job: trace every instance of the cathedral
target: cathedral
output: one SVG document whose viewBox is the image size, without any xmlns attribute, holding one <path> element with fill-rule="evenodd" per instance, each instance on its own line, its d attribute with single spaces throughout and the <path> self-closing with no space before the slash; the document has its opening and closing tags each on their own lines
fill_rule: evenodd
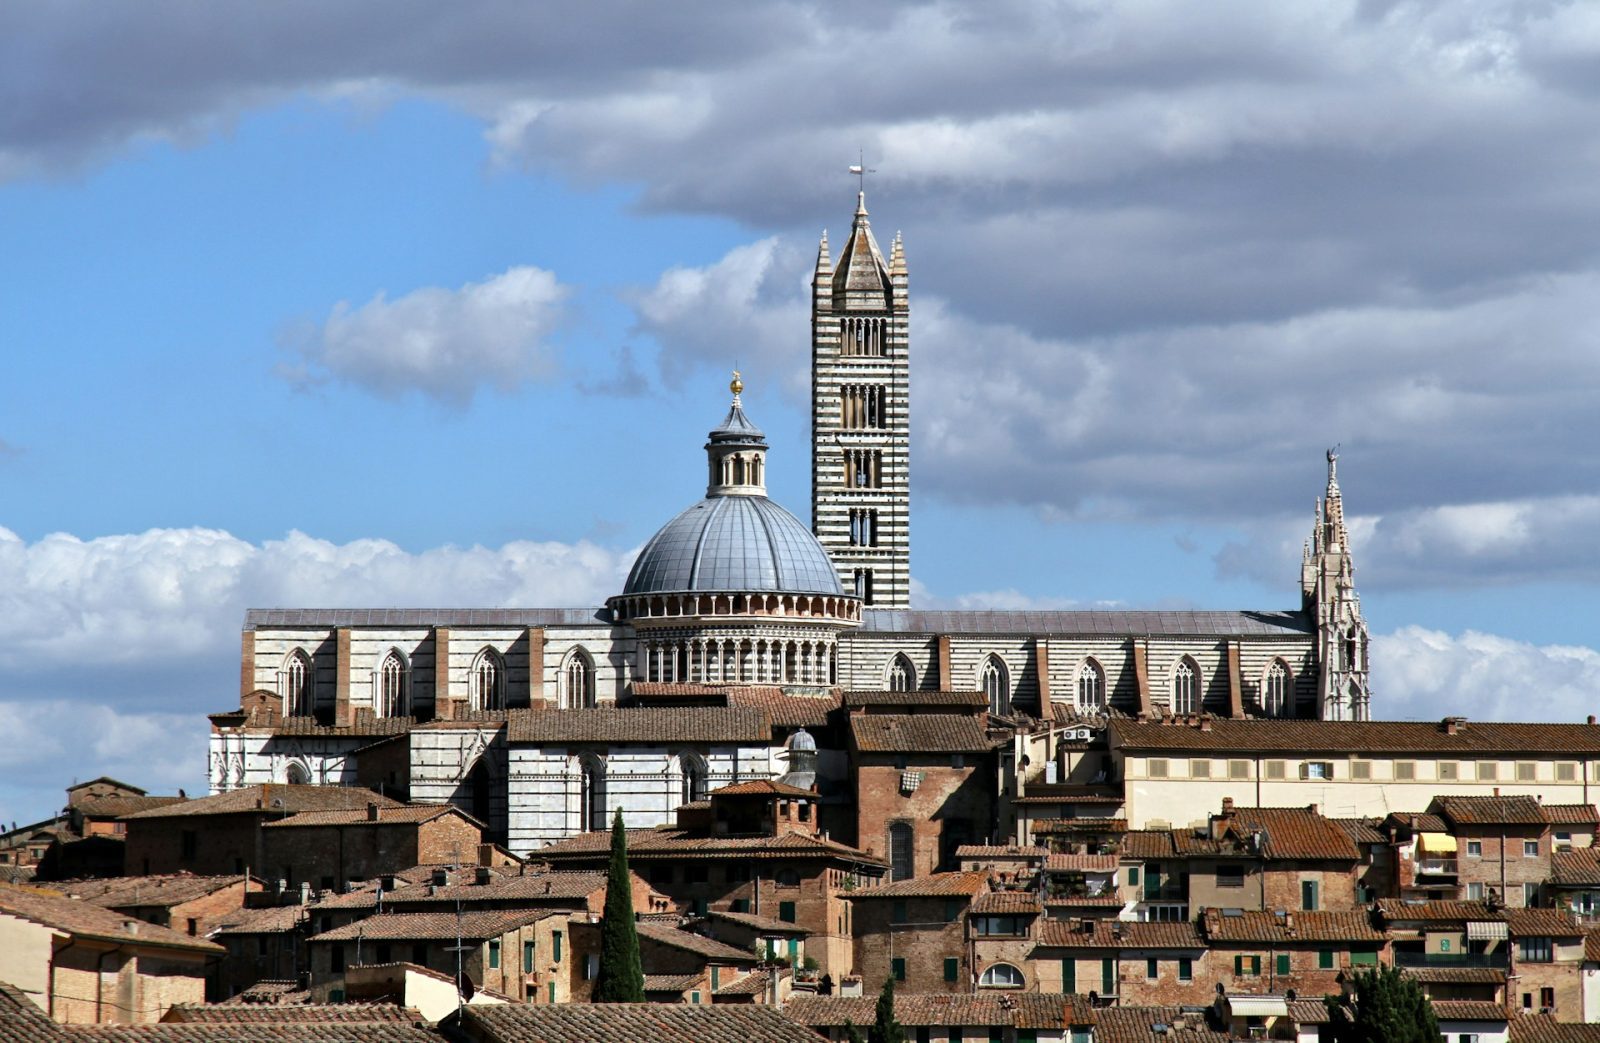
<svg viewBox="0 0 1600 1043">
<path fill-rule="evenodd" d="M 672 823 L 676 810 L 727 784 L 784 777 L 796 752 L 824 805 L 850 806 L 866 741 L 847 719 L 865 707 L 898 706 L 902 715 L 962 706 L 998 749 L 1010 735 L 1069 725 L 1094 731 L 1113 717 L 1368 719 L 1367 631 L 1355 589 L 1334 452 L 1303 561 L 1298 606 L 1264 611 L 924 611 L 910 606 L 910 317 L 905 250 L 897 234 L 886 259 L 872 232 L 863 195 L 835 260 L 825 233 L 818 251 L 812 294 L 812 496 L 810 526 L 767 496 L 767 438 L 743 407 L 737 373 L 725 414 L 707 437 L 705 494 L 665 523 L 642 549 L 623 586 L 604 606 L 474 609 L 258 608 L 247 613 L 242 630 L 240 708 L 212 716 L 208 779 L 213 793 L 261 783 L 364 785 L 414 801 L 456 804 L 486 823 L 490 835 L 521 856 L 585 830 L 604 828 L 616 807 L 635 828 Z M 973 839 L 997 830 L 981 821 L 970 826 Z M 959 762 L 964 754 L 954 746 L 935 751 Z"/>
</svg>

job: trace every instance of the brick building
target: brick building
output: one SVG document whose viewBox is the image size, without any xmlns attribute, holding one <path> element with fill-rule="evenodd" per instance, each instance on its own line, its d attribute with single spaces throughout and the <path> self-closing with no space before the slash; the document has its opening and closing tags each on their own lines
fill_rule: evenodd
<svg viewBox="0 0 1600 1043">
<path fill-rule="evenodd" d="M 1030 992 L 1014 995 L 961 995 L 945 993 L 920 994 L 896 991 L 894 1006 L 895 1018 L 905 1030 L 909 1042 L 926 1043 L 979 1039 L 1011 1043 L 1090 1043 L 1097 1015 L 1083 996 Z M 863 1030 L 874 1023 L 876 996 L 855 997 L 796 997 L 785 1007 L 785 1016 L 833 1041 L 847 1040 L 847 1023 Z"/>
<path fill-rule="evenodd" d="M 1368 911 L 1312 912 L 1270 912 L 1205 909 L 1200 922 L 1209 953 L 1209 975 L 1231 994 L 1283 993 L 1291 989 L 1302 996 L 1338 995 L 1353 972 L 1389 963 L 1386 934 L 1374 927 Z"/>
<path fill-rule="evenodd" d="M 1085 919 L 1069 921 L 1049 920 L 1041 925 L 1030 956 L 1034 977 L 1042 990 L 1075 993 L 1092 997 L 1097 1004 L 1196 1004 L 1210 1002 L 1216 988 L 1205 943 L 1192 922 L 1128 922 Z"/>
<path fill-rule="evenodd" d="M 205 937 L 223 919 L 243 907 L 248 894 L 262 891 L 263 883 L 254 877 L 232 876 L 198 876 L 180 873 L 167 875 L 105 878 L 55 882 L 46 885 L 51 891 L 191 936 Z"/>
<path fill-rule="evenodd" d="M 325 811 L 309 810 L 281 819 L 262 822 L 262 868 L 293 886 L 304 880 L 325 889 L 341 889 L 349 881 L 371 879 L 419 864 L 457 864 L 476 860 L 483 837 L 483 824 L 449 805 L 413 805 L 387 808 L 374 800 L 359 808 Z"/>
<path fill-rule="evenodd" d="M 949 872 L 899 880 L 878 887 L 853 891 L 848 897 L 853 909 L 854 943 L 854 972 L 866 983 L 880 983 L 891 977 L 909 992 L 967 992 L 972 988 L 973 966 L 967 947 L 967 907 L 988 888 L 986 874 L 979 872 Z"/>
</svg>

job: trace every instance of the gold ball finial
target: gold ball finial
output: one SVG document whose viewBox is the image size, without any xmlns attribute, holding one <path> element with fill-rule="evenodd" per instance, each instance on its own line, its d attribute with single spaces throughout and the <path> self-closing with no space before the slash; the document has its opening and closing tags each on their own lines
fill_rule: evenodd
<svg viewBox="0 0 1600 1043">
<path fill-rule="evenodd" d="M 744 387 L 739 370 L 735 369 L 732 373 L 732 379 L 729 386 L 732 393 L 736 396 L 740 395 Z"/>
</svg>

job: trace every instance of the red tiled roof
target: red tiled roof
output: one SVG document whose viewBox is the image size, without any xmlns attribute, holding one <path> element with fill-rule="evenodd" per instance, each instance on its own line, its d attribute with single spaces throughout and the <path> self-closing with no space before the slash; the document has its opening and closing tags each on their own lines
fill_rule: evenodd
<svg viewBox="0 0 1600 1043">
<path fill-rule="evenodd" d="M 226 914 L 217 920 L 217 927 L 212 933 L 214 937 L 257 934 L 277 934 L 295 930 L 306 918 L 305 906 L 291 905 L 254 908 L 243 908 Z"/>
<path fill-rule="evenodd" d="M 1585 950 L 1584 958 L 1586 962 L 1595 963 L 1600 963 L 1600 929 L 1592 929 L 1584 932 Z"/>
<path fill-rule="evenodd" d="M 1390 922 L 1439 922 L 1504 921 L 1506 917 L 1503 909 L 1492 910 L 1482 901 L 1439 900 L 1413 903 L 1391 898 L 1378 899 L 1377 906 L 1384 919 Z"/>
<path fill-rule="evenodd" d="M 711 960 L 755 964 L 757 959 L 753 952 L 735 947 L 708 937 L 650 921 L 641 921 L 635 926 L 640 938 L 696 954 Z"/>
<path fill-rule="evenodd" d="M 265 828 L 289 828 L 350 825 L 385 826 L 415 825 L 453 814 L 485 829 L 483 824 L 452 805 L 428 804 L 413 804 L 390 808 L 380 807 L 376 818 L 372 818 L 367 808 L 323 811 L 304 811 L 282 820 L 265 822 Z"/>
<path fill-rule="evenodd" d="M 1085 924 L 1075 920 L 1046 920 L 1039 925 L 1040 929 L 1038 945 L 1059 948 L 1131 949 L 1204 949 L 1206 945 L 1193 922 L 1131 922 L 1095 920 Z"/>
<path fill-rule="evenodd" d="M 751 780 L 721 787 L 711 792 L 712 797 L 763 795 L 814 798 L 818 796 L 812 791 L 770 780 Z"/>
<path fill-rule="evenodd" d="M 1381 944 L 1387 936 L 1373 927 L 1366 911 L 1298 911 L 1279 918 L 1274 912 L 1245 911 L 1240 915 L 1226 915 L 1219 909 L 1206 909 L 1202 915 L 1206 936 L 1212 943 L 1269 943 L 1287 945 L 1298 943 L 1329 942 L 1366 942 Z"/>
<path fill-rule="evenodd" d="M 809 931 L 792 923 L 761 916 L 755 914 L 713 910 L 706 914 L 707 918 L 731 922 L 751 929 L 759 933 L 787 935 L 808 935 Z"/>
<path fill-rule="evenodd" d="M 880 690 L 846 690 L 841 697 L 846 707 L 888 706 L 950 706 L 982 709 L 988 705 L 987 694 L 978 690 L 902 691 Z"/>
<path fill-rule="evenodd" d="M 1424 832 L 1445 833 L 1449 832 L 1449 828 L 1443 818 L 1435 814 L 1408 812 L 1391 812 L 1386 821 L 1392 821 L 1415 832 Z"/>
<path fill-rule="evenodd" d="M 695 987 L 705 981 L 705 973 L 688 974 L 643 974 L 645 993 L 662 992 L 681 993 Z"/>
<path fill-rule="evenodd" d="M 944 714 L 861 714 L 850 717 L 851 736 L 857 749 L 870 753 L 977 753 L 989 751 L 994 745 L 975 717 Z"/>
<path fill-rule="evenodd" d="M 1586 1023 L 1560 1022 L 1550 1015 L 1538 1014 L 1517 1014 L 1508 1023 L 1510 1040 L 1514 1043 L 1600 1043 L 1600 1024 Z"/>
<path fill-rule="evenodd" d="M 1057 1029 L 1094 1024 L 1096 1013 L 1089 1007 L 1087 997 L 1074 994 L 1010 993 L 1002 995 L 896 992 L 895 999 L 895 1019 L 903 1026 L 914 1028 L 967 1026 Z M 847 1020 L 864 1028 L 873 1025 L 877 996 L 848 997 L 794 996 L 784 1010 L 787 1018 L 814 1029 L 841 1028 Z"/>
<path fill-rule="evenodd" d="M 1336 818 L 1328 820 L 1348 834 L 1352 841 L 1358 845 L 1377 844 L 1386 844 L 1389 838 L 1378 828 L 1383 820 L 1379 818 Z"/>
<path fill-rule="evenodd" d="M 728 689 L 727 706 L 761 710 L 769 715 L 774 726 L 787 728 L 794 727 L 821 728 L 828 724 L 830 717 L 841 705 L 838 691 L 830 691 L 825 695 L 792 695 L 784 693 L 780 688 L 758 687 Z"/>
<path fill-rule="evenodd" d="M 396 808 L 404 806 L 400 802 L 365 788 L 332 786 L 274 784 L 261 784 L 128 815 L 129 820 L 259 812 L 264 815 L 290 815 L 307 811 L 343 810 L 357 808 L 364 810 L 369 803 L 375 803 L 381 808 Z"/>
<path fill-rule="evenodd" d="M 1499 1004 L 1487 1001 L 1434 999 L 1430 1002 L 1436 1018 L 1441 1021 L 1477 1021 L 1502 1022 L 1508 1020 L 1504 1007 Z"/>
<path fill-rule="evenodd" d="M 1547 804 L 1542 805 L 1547 821 L 1552 824 L 1595 825 L 1600 824 L 1600 814 L 1592 804 Z"/>
<path fill-rule="evenodd" d="M 1503 984 L 1507 979 L 1507 970 L 1494 968 L 1452 967 L 1409 967 L 1401 969 L 1401 973 L 1420 982 L 1435 984 Z"/>
<path fill-rule="evenodd" d="M 645 1040 L 662 1043 L 817 1043 L 817 1034 L 770 1007 L 758 1004 L 518 1004 L 470 1005 L 463 1010 L 469 1034 L 485 1043 L 592 1043 Z"/>
<path fill-rule="evenodd" d="M 1544 936 L 1565 938 L 1580 937 L 1584 933 L 1572 916 L 1564 910 L 1549 908 L 1513 908 L 1505 911 L 1509 934 L 1514 938 L 1519 937 Z"/>
<path fill-rule="evenodd" d="M 1348 833 L 1333 822 L 1308 808 L 1276 808 L 1236 808 L 1231 824 L 1237 835 L 1246 836 L 1260 830 L 1263 837 L 1263 856 L 1270 860 L 1312 861 L 1316 860 L 1357 861 L 1361 855 Z"/>
<path fill-rule="evenodd" d="M 974 871 L 939 873 L 897 881 L 882 886 L 854 891 L 842 896 L 852 900 L 971 896 L 976 895 L 983 891 L 987 883 L 987 873 Z"/>
<path fill-rule="evenodd" d="M 1013 860 L 1032 861 L 1044 859 L 1048 853 L 1046 848 L 1039 846 L 993 845 L 970 844 L 957 846 L 956 859 L 972 859 Z"/>
<path fill-rule="evenodd" d="M 998 891 L 979 895 L 970 903 L 970 913 L 977 915 L 1034 915 L 1041 912 L 1039 895 L 1034 892 Z"/>
<path fill-rule="evenodd" d="M 1306 756 L 1324 752 L 1383 753 L 1422 752 L 1455 753 L 1464 757 L 1482 753 L 1600 754 L 1600 726 L 1579 724 L 1463 722 L 1455 735 L 1448 734 L 1441 723 L 1212 719 L 1205 730 L 1197 725 L 1113 719 L 1108 726 L 1113 744 L 1129 750 L 1228 750 L 1272 752 Z"/>
<path fill-rule="evenodd" d="M 136 813 L 183 802 L 188 798 L 175 796 L 110 796 L 89 798 L 79 802 L 72 808 L 86 819 L 113 819 Z"/>
<path fill-rule="evenodd" d="M 169 907 L 190 902 L 228 888 L 241 886 L 246 878 L 240 875 L 216 876 L 197 876 L 185 873 L 71 880 L 39 884 L 42 888 L 107 909 Z"/>
<path fill-rule="evenodd" d="M 0 982 L 0 1043 L 48 1043 L 65 1038 L 65 1034 L 38 1005 L 33 1002 L 19 989 L 7 983 Z"/>
<path fill-rule="evenodd" d="M 172 1006 L 164 1017 L 165 1023 L 186 1024 L 289 1024 L 311 1022 L 327 1024 L 350 1024 L 417 1023 L 421 1018 L 415 1010 L 390 1003 L 338 1003 L 340 1004 L 262 1005 L 245 1006 L 209 1004 Z"/>
<path fill-rule="evenodd" d="M 660 827 L 626 831 L 629 859 L 676 858 L 746 858 L 779 859 L 834 858 L 869 865 L 888 865 L 885 861 L 866 852 L 827 838 L 798 833 L 784 833 L 777 836 L 711 836 L 680 829 Z M 547 860 L 602 864 L 609 859 L 610 831 L 595 831 L 576 835 L 539 849 L 538 858 Z"/>
<path fill-rule="evenodd" d="M 1130 830 L 1123 835 L 1118 853 L 1122 858 L 1135 859 L 1159 859 L 1171 857 L 1176 854 L 1172 833 L 1168 831 Z"/>
<path fill-rule="evenodd" d="M 0 884 L 0 912 L 79 937 L 116 942 L 129 945 L 194 951 L 201 955 L 221 954 L 224 950 L 214 943 L 159 926 L 131 919 L 124 915 L 89 903 L 35 890 Z"/>
<path fill-rule="evenodd" d="M 1126 833 L 1128 821 L 1124 818 L 1108 818 L 1086 817 L 1069 819 L 1045 819 L 1037 820 L 1031 825 L 1032 833 Z"/>
<path fill-rule="evenodd" d="M 1531 796 L 1475 796 L 1445 795 L 1435 797 L 1427 810 L 1440 814 L 1451 825 L 1543 825 L 1547 821 L 1540 803 Z"/>
<path fill-rule="evenodd" d="M 1119 855 L 1111 854 L 1102 855 L 1078 854 L 1060 854 L 1052 853 L 1045 858 L 1044 868 L 1047 872 L 1070 871 L 1115 872 L 1119 865 Z"/>
<path fill-rule="evenodd" d="M 1094 1037 L 1097 1043 L 1229 1043 L 1229 1034 L 1212 1026 L 1205 1013 L 1186 1012 L 1180 1007 L 1151 1007 L 1117 1006 L 1098 1011 Z"/>
<path fill-rule="evenodd" d="M 718 996 L 755 996 L 762 995 L 767 989 L 771 979 L 769 973 L 765 971 L 753 971 L 742 976 L 736 980 L 724 985 L 717 989 L 714 994 Z"/>
<path fill-rule="evenodd" d="M 578 904 L 607 885 L 605 874 L 597 872 L 537 872 L 525 874 L 504 871 L 492 873 L 488 883 L 476 883 L 476 867 L 469 867 L 448 876 L 449 883 L 441 886 L 430 883 L 427 878 L 384 892 L 385 908 L 396 908 L 461 903 L 465 906 L 513 902 L 529 904 L 556 903 Z M 372 900 L 376 903 L 376 890 L 369 890 Z"/>
<path fill-rule="evenodd" d="M 631 743 L 729 743 L 764 744 L 772 741 L 772 719 L 761 710 L 727 707 L 605 707 L 557 710 L 516 709 L 509 711 L 508 741 L 514 743 L 553 744 L 584 743 L 624 744 Z"/>
<path fill-rule="evenodd" d="M 454 939 L 459 936 L 471 940 L 484 940 L 496 937 L 549 916 L 563 916 L 567 913 L 541 909 L 478 910 L 465 910 L 458 916 L 453 912 L 427 912 L 381 913 L 313 936 L 310 940 L 315 943 L 353 941 L 359 938 L 366 941 L 414 941 Z"/>
</svg>

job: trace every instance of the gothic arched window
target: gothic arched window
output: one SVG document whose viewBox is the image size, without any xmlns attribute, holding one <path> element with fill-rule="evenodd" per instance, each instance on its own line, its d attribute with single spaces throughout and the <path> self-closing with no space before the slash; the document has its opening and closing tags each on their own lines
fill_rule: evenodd
<svg viewBox="0 0 1600 1043">
<path fill-rule="evenodd" d="M 916 682 L 916 672 L 909 658 L 902 653 L 897 653 L 891 661 L 888 672 L 887 681 L 888 690 L 900 692 L 907 692 L 916 690 L 918 686 Z"/>
<path fill-rule="evenodd" d="M 991 654 L 985 661 L 981 674 L 981 687 L 988 699 L 990 712 L 999 715 L 1008 715 L 1011 709 L 1008 673 L 1004 664 L 999 656 Z"/>
<path fill-rule="evenodd" d="M 290 716 L 312 716 L 315 708 L 315 676 L 311 659 L 304 650 L 298 648 L 289 653 L 283 667 L 280 695 L 283 699 L 286 714 Z"/>
<path fill-rule="evenodd" d="M 378 686 L 377 715 L 383 717 L 403 717 L 409 714 L 409 666 L 399 650 L 392 649 L 385 655 L 378 672 Z"/>
<path fill-rule="evenodd" d="M 1197 670 L 1191 658 L 1185 657 L 1174 666 L 1171 692 L 1172 710 L 1173 714 L 1186 715 L 1196 713 L 1198 708 L 1197 695 Z"/>
<path fill-rule="evenodd" d="M 1080 665 L 1077 684 L 1077 704 L 1080 710 L 1095 711 L 1104 709 L 1106 702 L 1104 671 L 1098 662 L 1092 658 L 1088 658 Z"/>
<path fill-rule="evenodd" d="M 1004 988 L 1020 988 L 1025 986 L 1025 977 L 1019 969 L 1009 964 L 998 963 L 986 968 L 980 977 L 979 985 L 983 987 Z"/>
<path fill-rule="evenodd" d="M 575 649 L 568 656 L 563 666 L 561 682 L 561 706 L 567 709 L 593 707 L 595 703 L 595 667 L 583 649 Z"/>
<path fill-rule="evenodd" d="M 1292 708 L 1291 695 L 1291 675 L 1287 664 L 1281 659 L 1274 659 L 1266 673 L 1263 686 L 1263 706 L 1266 713 L 1273 717 L 1288 717 Z"/>
<path fill-rule="evenodd" d="M 472 710 L 505 710 L 505 661 L 493 647 L 486 647 L 477 654 L 472 664 L 470 675 L 470 696 Z"/>
<path fill-rule="evenodd" d="M 685 753 L 679 756 L 679 763 L 681 774 L 681 803 L 688 804 L 708 799 L 708 789 L 707 784 L 708 772 L 706 764 L 697 754 Z"/>
<path fill-rule="evenodd" d="M 590 831 L 602 831 L 608 828 L 606 801 L 606 784 L 604 764 L 596 757 L 584 757 L 581 768 L 581 782 L 580 805 L 583 829 Z"/>
<path fill-rule="evenodd" d="M 285 776 L 286 782 L 291 785 L 305 785 L 311 783 L 311 776 L 307 766 L 295 761 L 287 766 Z"/>
</svg>

